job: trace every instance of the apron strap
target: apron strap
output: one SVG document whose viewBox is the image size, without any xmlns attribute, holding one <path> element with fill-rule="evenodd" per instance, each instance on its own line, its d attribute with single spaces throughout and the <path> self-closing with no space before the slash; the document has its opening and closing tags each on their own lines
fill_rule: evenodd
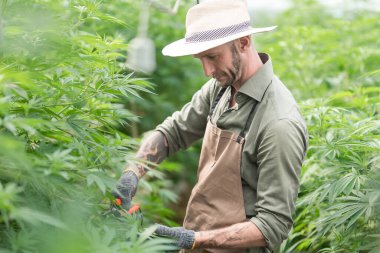
<svg viewBox="0 0 380 253">
<path fill-rule="evenodd" d="M 240 142 L 242 138 L 245 138 L 246 131 L 247 131 L 250 126 L 250 125 L 252 121 L 252 116 L 257 104 L 257 102 L 258 101 L 254 100 L 253 105 L 247 119 L 244 127 L 239 134 L 239 136 L 237 138 L 237 142 Z"/>
<path fill-rule="evenodd" d="M 223 87 L 218 94 L 212 106 L 209 114 L 210 117 L 210 119 L 214 111 L 216 106 L 223 95 L 227 88 L 228 87 Z"/>
<path fill-rule="evenodd" d="M 246 138 L 245 137 L 246 132 L 250 126 L 251 123 L 253 119 L 252 117 L 256 107 L 257 103 L 257 102 L 255 99 L 254 102 L 250 112 L 247 119 L 246 123 L 244 127 L 241 131 L 237 139 L 237 140 L 239 143 L 242 138 Z M 271 79 L 271 81 L 264 92 L 263 95 L 265 94 L 269 86 L 271 85 L 272 81 Z"/>
</svg>

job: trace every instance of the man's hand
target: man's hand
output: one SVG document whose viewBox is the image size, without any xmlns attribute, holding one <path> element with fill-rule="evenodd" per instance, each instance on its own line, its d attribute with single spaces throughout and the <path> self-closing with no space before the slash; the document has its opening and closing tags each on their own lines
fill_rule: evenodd
<svg viewBox="0 0 380 253">
<path fill-rule="evenodd" d="M 116 191 L 113 192 L 114 197 L 121 199 L 123 208 L 127 210 L 131 207 L 131 199 L 135 196 L 138 182 L 139 178 L 143 177 L 148 170 L 150 166 L 139 164 L 129 166 L 127 171 L 122 174 L 116 187 Z M 154 131 L 143 139 L 142 144 L 137 153 L 136 156 L 137 159 L 148 162 L 151 164 L 158 164 L 165 159 L 168 155 L 168 144 L 165 136 L 159 131 Z"/>
<path fill-rule="evenodd" d="M 125 171 L 120 178 L 116 187 L 117 191 L 114 191 L 113 194 L 116 198 L 120 198 L 122 202 L 122 205 L 125 210 L 129 210 L 131 206 L 131 201 L 134 196 L 135 196 L 139 179 L 138 178 L 134 172 L 130 171 Z"/>
<path fill-rule="evenodd" d="M 179 248 L 184 249 L 192 249 L 194 243 L 195 237 L 195 232 L 191 230 L 188 230 L 182 227 L 177 227 L 171 228 L 166 226 L 160 225 L 159 224 L 155 231 L 156 234 L 160 236 L 167 236 L 172 238 L 176 240 L 176 244 Z"/>
</svg>

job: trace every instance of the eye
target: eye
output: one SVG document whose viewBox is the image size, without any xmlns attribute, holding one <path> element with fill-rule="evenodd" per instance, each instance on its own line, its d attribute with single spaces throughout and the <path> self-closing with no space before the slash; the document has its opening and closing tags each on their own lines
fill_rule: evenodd
<svg viewBox="0 0 380 253">
<path fill-rule="evenodd" d="M 207 55 L 207 58 L 210 60 L 215 60 L 217 57 L 217 55 Z"/>
</svg>

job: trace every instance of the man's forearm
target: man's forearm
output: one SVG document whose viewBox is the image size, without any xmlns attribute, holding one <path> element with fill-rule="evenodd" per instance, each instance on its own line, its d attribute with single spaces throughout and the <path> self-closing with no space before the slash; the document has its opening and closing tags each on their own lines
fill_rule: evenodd
<svg viewBox="0 0 380 253">
<path fill-rule="evenodd" d="M 143 160 L 153 163 L 158 164 L 162 162 L 168 155 L 168 143 L 165 136 L 159 131 L 154 131 L 143 139 L 140 147 L 136 155 L 137 158 Z M 131 170 L 136 173 L 140 179 L 147 171 L 147 165 L 137 164 L 137 165 L 126 170 Z"/>
<path fill-rule="evenodd" d="M 214 230 L 195 232 L 195 248 L 240 248 L 261 247 L 266 247 L 266 242 L 261 232 L 253 222 L 249 221 L 244 222 L 236 224 L 223 228 Z"/>
</svg>

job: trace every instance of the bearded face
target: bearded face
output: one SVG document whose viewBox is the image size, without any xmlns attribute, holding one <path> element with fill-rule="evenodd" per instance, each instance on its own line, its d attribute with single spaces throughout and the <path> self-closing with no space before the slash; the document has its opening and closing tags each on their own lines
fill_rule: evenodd
<svg viewBox="0 0 380 253">
<path fill-rule="evenodd" d="M 225 87 L 234 85 L 239 79 L 241 75 L 241 64 L 242 60 L 236 44 L 233 40 L 232 42 L 224 44 L 220 46 L 213 48 L 193 56 L 199 59 L 202 63 L 205 74 L 207 76 L 215 78 L 219 83 L 220 86 Z"/>
<path fill-rule="evenodd" d="M 233 43 L 231 43 L 229 48 L 231 55 L 231 64 L 226 64 L 228 63 L 222 64 L 226 67 L 222 68 L 223 67 L 222 65 L 220 69 L 215 69 L 213 76 L 219 83 L 219 85 L 223 87 L 232 86 L 237 80 L 238 76 L 241 66 L 241 59 L 236 48 L 236 45 Z"/>
</svg>

